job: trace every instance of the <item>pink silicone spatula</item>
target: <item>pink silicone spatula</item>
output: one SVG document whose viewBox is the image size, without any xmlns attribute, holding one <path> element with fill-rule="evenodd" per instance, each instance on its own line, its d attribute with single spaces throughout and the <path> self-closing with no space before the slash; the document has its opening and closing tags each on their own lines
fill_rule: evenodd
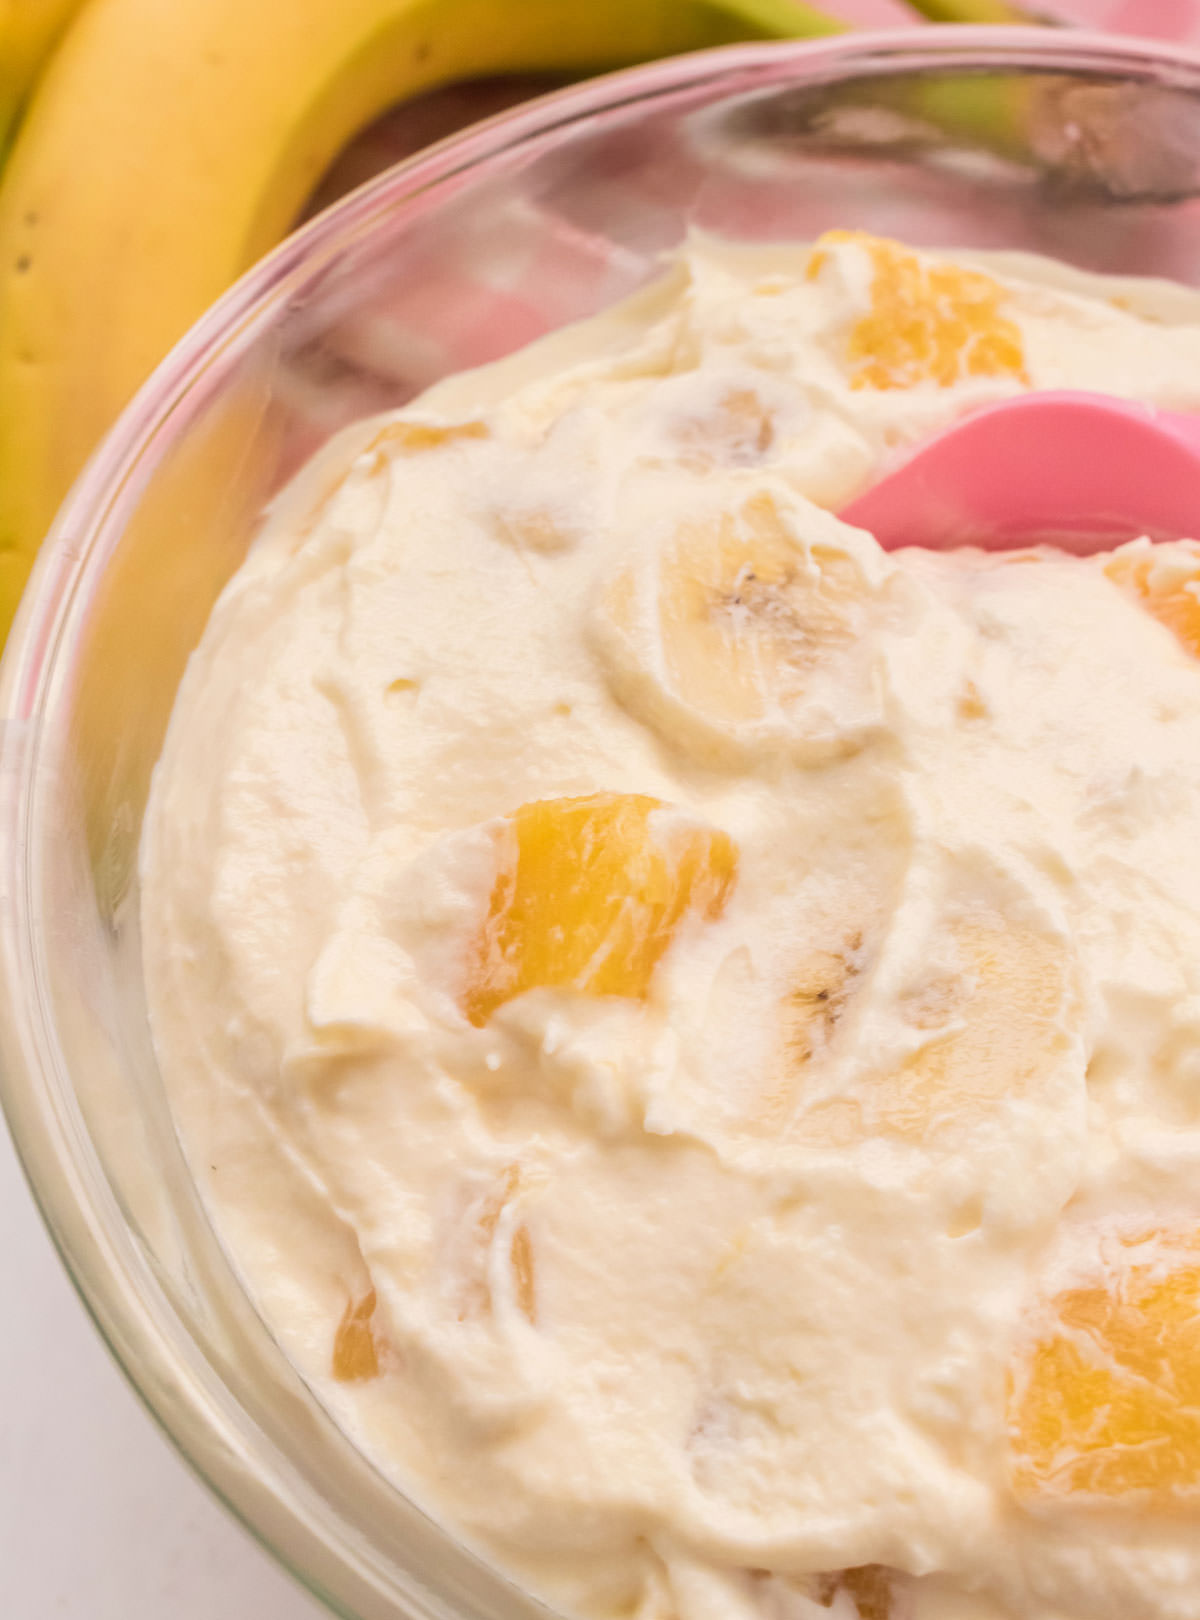
<svg viewBox="0 0 1200 1620">
<path fill-rule="evenodd" d="M 915 545 L 935 550 L 970 545 L 996 550 L 1046 543 L 1084 556 L 1144 535 L 1154 540 L 1200 538 L 1200 417 L 1170 412 L 1100 394 L 1060 391 L 1028 394 L 977 411 L 926 442 L 841 511 L 842 519 L 871 531 L 886 550 Z"/>
</svg>

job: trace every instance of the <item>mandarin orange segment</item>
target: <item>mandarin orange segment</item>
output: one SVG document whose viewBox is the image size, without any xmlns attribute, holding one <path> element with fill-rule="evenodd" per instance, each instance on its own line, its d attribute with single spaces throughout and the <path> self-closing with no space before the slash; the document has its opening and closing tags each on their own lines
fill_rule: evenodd
<svg viewBox="0 0 1200 1620">
<path fill-rule="evenodd" d="M 1154 1232 L 1111 1244 L 1096 1280 L 1058 1293 L 1048 1302 L 1044 1324 L 1010 1378 L 1009 1423 L 1013 1484 L 1019 1496 L 1033 1501 L 1085 1497 L 1116 1501 L 1129 1498 L 1159 1506 L 1200 1505 L 1200 1237 Z"/>
<path fill-rule="evenodd" d="M 1169 547 L 1174 566 L 1163 567 L 1163 552 L 1156 547 L 1133 546 L 1116 551 L 1104 565 L 1106 575 L 1123 590 L 1137 600 L 1150 614 L 1174 633 L 1182 645 L 1194 655 L 1200 656 L 1200 545 L 1181 542 Z M 1178 566 L 1181 559 L 1192 558 L 1195 567 Z"/>
<path fill-rule="evenodd" d="M 726 833 L 685 820 L 656 798 L 610 793 L 529 803 L 510 816 L 486 920 L 474 947 L 462 1004 L 469 1022 L 481 1027 L 498 1007 L 531 988 L 564 988 L 594 996 L 646 997 L 658 964 L 687 916 L 713 920 L 722 912 L 736 876 L 737 849 Z"/>
<path fill-rule="evenodd" d="M 332 1359 L 332 1377 L 339 1382 L 362 1382 L 376 1378 L 380 1371 L 379 1355 L 373 1321 L 377 1303 L 376 1291 L 372 1289 L 357 1301 L 349 1301 L 336 1331 Z"/>
<path fill-rule="evenodd" d="M 988 275 L 970 268 L 922 260 L 917 254 L 892 241 L 853 231 L 831 231 L 820 237 L 808 264 L 807 277 L 814 280 L 828 260 L 830 246 L 853 242 L 865 250 L 872 261 L 871 308 L 851 328 L 847 347 L 852 389 L 905 389 L 928 381 L 945 388 L 968 376 L 1009 377 L 1028 384 L 1022 336 L 1018 325 L 1001 311 L 1007 291 Z"/>
</svg>

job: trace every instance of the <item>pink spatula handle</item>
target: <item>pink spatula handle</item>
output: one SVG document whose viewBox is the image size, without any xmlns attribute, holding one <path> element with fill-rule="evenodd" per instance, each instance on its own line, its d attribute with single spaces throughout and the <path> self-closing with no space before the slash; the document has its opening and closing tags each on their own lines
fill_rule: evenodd
<svg viewBox="0 0 1200 1620">
<path fill-rule="evenodd" d="M 1006 550 L 1045 541 L 1084 556 L 1144 535 L 1156 540 L 1200 537 L 1200 419 L 1102 395 L 1063 391 L 1022 395 L 972 414 L 922 446 L 841 512 L 845 521 L 870 530 L 887 550 L 915 545 L 938 550 L 967 545 Z"/>
</svg>

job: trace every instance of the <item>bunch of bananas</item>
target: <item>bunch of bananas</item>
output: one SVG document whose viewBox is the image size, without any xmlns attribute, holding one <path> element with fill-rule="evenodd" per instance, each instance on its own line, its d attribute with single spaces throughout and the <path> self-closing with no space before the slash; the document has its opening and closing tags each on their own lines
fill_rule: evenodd
<svg viewBox="0 0 1200 1620">
<path fill-rule="evenodd" d="M 174 342 L 253 260 L 283 236 L 335 154 L 358 130 L 399 99 L 452 80 L 506 72 L 551 71 L 580 74 L 735 40 L 826 35 L 842 25 L 800 0 L 285 0 L 0 0 L 0 149 L 13 137 L 0 181 L 0 640 L 6 632 L 34 555 L 70 482 L 119 411 Z M 945 20 L 1020 21 L 1006 0 L 925 0 L 917 8 Z"/>
</svg>

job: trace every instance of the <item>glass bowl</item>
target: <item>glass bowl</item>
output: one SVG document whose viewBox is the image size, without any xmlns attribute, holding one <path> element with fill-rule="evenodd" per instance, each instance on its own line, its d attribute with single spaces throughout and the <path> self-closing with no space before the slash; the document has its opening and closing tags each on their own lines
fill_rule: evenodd
<svg viewBox="0 0 1200 1620">
<path fill-rule="evenodd" d="M 172 1126 L 148 1036 L 138 941 L 137 846 L 147 787 L 180 676 L 219 590 L 245 554 L 264 503 L 306 455 L 351 419 L 401 403 L 447 372 L 487 360 L 618 299 L 654 275 L 661 255 L 695 225 L 739 238 L 808 238 L 829 227 L 861 227 L 921 243 L 1038 250 L 1092 269 L 1200 280 L 1200 57 L 1066 31 L 934 29 L 712 51 L 589 82 L 499 116 L 390 172 L 317 219 L 257 267 L 204 318 L 145 386 L 79 480 L 44 549 L 4 657 L 0 885 L 0 1049 L 4 1105 L 34 1192 L 81 1296 L 145 1403 L 188 1460 L 265 1544 L 335 1610 L 349 1617 L 506 1620 L 543 1611 L 400 1496 L 344 1435 L 285 1359 L 244 1291 L 200 1204 Z"/>
</svg>

